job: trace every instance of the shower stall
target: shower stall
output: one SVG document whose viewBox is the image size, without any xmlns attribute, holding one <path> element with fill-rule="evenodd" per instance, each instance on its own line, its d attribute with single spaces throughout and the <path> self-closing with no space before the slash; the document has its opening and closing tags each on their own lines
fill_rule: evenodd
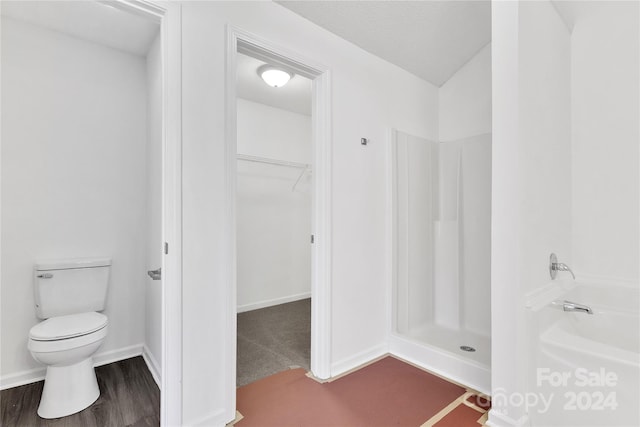
<svg viewBox="0 0 640 427">
<path fill-rule="evenodd" d="M 412 362 L 484 392 L 488 392 L 490 383 L 490 310 L 491 134 L 485 134 L 444 142 L 431 141 L 394 130 L 391 137 L 392 261 L 393 300 L 392 327 L 390 340 L 392 352 Z"/>
</svg>

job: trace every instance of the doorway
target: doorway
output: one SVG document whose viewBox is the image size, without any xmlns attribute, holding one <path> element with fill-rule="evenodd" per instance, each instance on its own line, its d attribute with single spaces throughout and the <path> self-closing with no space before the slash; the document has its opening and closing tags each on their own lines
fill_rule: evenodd
<svg viewBox="0 0 640 427">
<path fill-rule="evenodd" d="M 146 416 L 168 425 L 180 424 L 180 371 L 181 337 L 180 262 L 180 218 L 179 214 L 180 186 L 180 139 L 175 136 L 179 127 L 179 73 L 167 73 L 171 59 L 179 58 L 179 41 L 168 33 L 168 20 L 172 21 L 172 34 L 179 32 L 177 8 L 170 4 L 159 6 L 146 1 L 70 2 L 7 2 L 1 6 L 3 26 L 3 86 L 14 90 L 3 92 L 3 126 L 3 151 L 3 163 L 15 166 L 11 169 L 2 168 L 4 181 L 34 187 L 30 192 L 35 208 L 14 198 L 19 187 L 3 186 L 2 205 L 12 210 L 12 215 L 3 216 L 3 267 L 15 265 L 21 281 L 3 280 L 3 298 L 27 317 L 14 323 L 21 332 L 20 337 L 26 337 L 34 323 L 32 293 L 31 270 L 35 259 L 59 259 L 106 255 L 112 259 L 111 276 L 104 311 L 109 320 L 109 332 L 94 356 L 94 365 L 109 365 L 122 360 L 135 358 L 136 371 L 147 370 L 147 385 L 156 390 L 157 409 L 148 404 Z M 2 389 L 36 382 L 44 377 L 44 368 L 30 359 L 23 344 L 18 341 L 5 349 L 28 357 L 16 357 L 16 365 L 3 365 Z M 18 219 L 26 214 L 43 215 L 34 219 L 40 229 L 24 232 Z M 152 280 L 145 272 L 161 268 L 164 274 L 161 280 Z M 6 119 L 12 115 L 30 118 L 33 122 Z M 42 160 L 34 163 L 34 153 Z M 23 257 L 18 264 L 11 258 Z"/>
<path fill-rule="evenodd" d="M 274 67 L 260 59 L 239 53 L 237 57 L 237 191 L 236 195 L 237 253 L 237 387 L 295 366 L 310 371 L 311 281 L 311 247 L 312 153 L 311 80 L 292 71 Z M 277 78 L 269 81 L 269 76 Z"/>
<path fill-rule="evenodd" d="M 230 26 L 228 30 L 226 89 L 226 133 L 227 219 L 228 223 L 226 239 L 227 252 L 229 259 L 225 273 L 227 277 L 227 324 L 225 344 L 227 365 L 226 364 L 227 416 L 232 418 L 235 412 L 237 324 L 238 308 L 238 226 L 237 222 L 238 198 L 238 112 L 236 77 L 238 70 L 238 61 L 241 54 L 274 66 L 282 67 L 291 72 L 311 80 L 311 116 L 312 150 L 309 164 L 312 171 L 307 177 L 310 188 L 311 233 L 308 237 L 310 245 L 311 265 L 310 373 L 319 378 L 326 379 L 330 377 L 330 299 L 331 295 L 330 272 L 331 224 L 330 217 L 331 207 L 330 188 L 331 154 L 330 131 L 330 72 L 327 67 L 258 36 Z"/>
</svg>

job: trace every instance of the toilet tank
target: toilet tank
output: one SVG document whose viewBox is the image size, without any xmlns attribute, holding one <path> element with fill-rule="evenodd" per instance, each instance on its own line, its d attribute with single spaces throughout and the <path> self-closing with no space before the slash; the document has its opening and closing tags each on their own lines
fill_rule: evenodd
<svg viewBox="0 0 640 427">
<path fill-rule="evenodd" d="M 104 310 L 111 263 L 111 258 L 104 257 L 102 258 L 84 258 L 37 262 L 34 267 L 34 283 L 36 310 L 37 316 L 42 319 L 64 315 Z"/>
</svg>

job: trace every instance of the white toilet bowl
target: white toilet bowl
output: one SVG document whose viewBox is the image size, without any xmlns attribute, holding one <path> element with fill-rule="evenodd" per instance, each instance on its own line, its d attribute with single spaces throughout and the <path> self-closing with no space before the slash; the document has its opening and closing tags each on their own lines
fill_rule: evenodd
<svg viewBox="0 0 640 427">
<path fill-rule="evenodd" d="M 39 407 L 37 412 L 40 417 L 48 419 L 67 416 L 85 409 L 98 399 L 100 393 L 93 365 L 92 355 L 97 351 L 107 334 L 108 319 L 105 315 L 95 312 L 90 312 L 50 318 L 34 326 L 30 331 L 28 347 L 34 359 L 47 366 L 45 382 Z"/>
</svg>

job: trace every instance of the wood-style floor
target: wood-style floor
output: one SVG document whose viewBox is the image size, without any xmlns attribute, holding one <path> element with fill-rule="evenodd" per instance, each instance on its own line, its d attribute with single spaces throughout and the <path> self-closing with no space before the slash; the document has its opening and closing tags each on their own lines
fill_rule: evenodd
<svg viewBox="0 0 640 427">
<path fill-rule="evenodd" d="M 81 412 L 62 418 L 47 420 L 38 417 L 37 412 L 44 381 L 4 390 L 0 392 L 0 425 L 4 427 L 48 426 L 59 427 L 89 427 L 158 426 L 160 413 L 160 391 L 141 356 L 95 368 L 101 395 L 95 403 Z"/>
</svg>

